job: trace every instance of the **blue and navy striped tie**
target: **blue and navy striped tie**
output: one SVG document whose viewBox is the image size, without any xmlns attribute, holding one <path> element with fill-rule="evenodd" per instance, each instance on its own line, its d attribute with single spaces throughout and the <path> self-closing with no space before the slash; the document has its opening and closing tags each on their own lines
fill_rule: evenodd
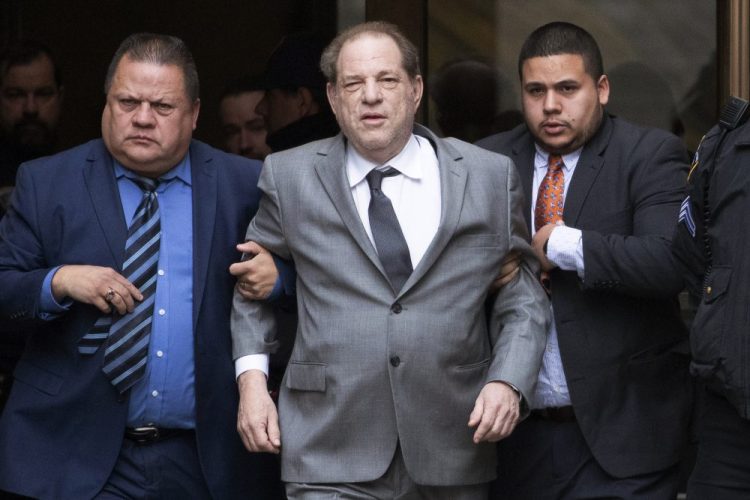
<svg viewBox="0 0 750 500">
<path fill-rule="evenodd" d="M 156 180 L 139 177 L 130 179 L 143 190 L 143 196 L 129 229 L 126 244 L 125 259 L 121 274 L 140 290 L 144 299 L 137 304 L 133 312 L 120 316 L 116 313 L 105 315 L 99 318 L 92 329 L 79 341 L 78 350 L 84 354 L 93 354 L 106 339 L 103 368 L 104 372 L 119 392 L 123 393 L 135 384 L 145 373 L 155 298 L 157 271 L 160 241 L 160 226 L 159 207 L 155 190 L 158 184 Z"/>
</svg>

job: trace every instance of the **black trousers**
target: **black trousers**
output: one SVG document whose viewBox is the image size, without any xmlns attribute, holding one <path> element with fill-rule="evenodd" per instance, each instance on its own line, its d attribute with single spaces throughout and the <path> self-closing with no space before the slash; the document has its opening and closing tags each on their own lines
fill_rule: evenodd
<svg viewBox="0 0 750 500">
<path fill-rule="evenodd" d="M 714 500 L 746 499 L 750 498 L 750 421 L 742 418 L 735 409 L 724 397 L 707 389 L 703 395 L 697 428 L 698 448 L 696 462 L 688 483 L 688 499 L 693 500 L 709 499 Z"/>
<path fill-rule="evenodd" d="M 666 470 L 627 478 L 615 478 L 602 469 L 593 456 L 576 421 L 562 422 L 551 421 L 532 415 L 518 426 L 511 436 L 498 443 L 498 478 L 493 485 L 490 498 L 497 500 L 564 500 L 613 499 L 632 500 L 636 499 L 661 500 L 674 500 L 677 494 L 680 468 L 676 465 Z"/>
</svg>

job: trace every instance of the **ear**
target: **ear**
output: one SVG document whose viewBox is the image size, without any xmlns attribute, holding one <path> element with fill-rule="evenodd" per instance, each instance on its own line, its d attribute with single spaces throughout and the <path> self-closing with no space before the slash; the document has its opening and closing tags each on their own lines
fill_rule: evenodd
<svg viewBox="0 0 750 500">
<path fill-rule="evenodd" d="M 307 116 L 318 113 L 320 111 L 320 107 L 314 98 L 311 91 L 306 87 L 301 87 L 297 89 L 298 101 L 298 105 L 300 112 L 301 116 Z"/>
<path fill-rule="evenodd" d="M 336 116 L 337 114 L 336 101 L 335 96 L 336 98 L 336 89 L 333 84 L 329 82 L 326 87 L 326 92 L 328 101 L 332 111 Z"/>
<path fill-rule="evenodd" d="M 200 99 L 196 99 L 193 104 L 192 113 L 192 128 L 194 131 L 197 127 L 197 122 L 199 114 L 200 108 L 200 103 L 201 105 Z"/>
<path fill-rule="evenodd" d="M 609 81 L 607 75 L 602 75 L 596 83 L 599 102 L 604 107 L 608 102 L 609 97 L 610 89 Z"/>
<path fill-rule="evenodd" d="M 423 93 L 424 87 L 424 83 L 421 75 L 417 75 L 411 82 L 413 88 L 414 96 L 414 106 L 416 110 L 419 106 Z"/>
</svg>

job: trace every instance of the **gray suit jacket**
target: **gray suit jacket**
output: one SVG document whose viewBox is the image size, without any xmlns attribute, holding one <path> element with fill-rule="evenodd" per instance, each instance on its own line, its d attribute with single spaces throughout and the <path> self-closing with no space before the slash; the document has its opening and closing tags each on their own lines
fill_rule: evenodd
<svg viewBox="0 0 750 500">
<path fill-rule="evenodd" d="M 537 376 L 549 318 L 549 304 L 535 277 L 535 261 L 528 245 L 519 180 L 510 159 L 454 139 L 438 139 L 429 130 L 416 125 L 415 133 L 427 137 L 436 149 L 439 163 L 442 199 L 441 220 L 434 240 L 401 291 L 393 290 L 356 211 L 345 171 L 345 139 L 341 135 L 267 157 L 259 185 L 264 194 L 257 214 L 248 227 L 247 238 L 296 263 L 299 323 L 296 341 L 280 395 L 279 410 L 282 439 L 282 477 L 287 482 L 355 482 L 372 480 L 384 475 L 399 442 L 407 469 L 416 483 L 428 485 L 455 485 L 487 482 L 495 477 L 495 447 L 491 443 L 473 444 L 468 419 L 478 393 L 489 380 L 509 381 L 528 396 Z M 274 322 L 271 307 L 261 302 L 247 302 L 235 294 L 232 321 L 234 357 L 274 350 Z M 525 259 L 519 277 L 488 300 L 488 289 L 507 251 L 519 250 Z"/>
</svg>

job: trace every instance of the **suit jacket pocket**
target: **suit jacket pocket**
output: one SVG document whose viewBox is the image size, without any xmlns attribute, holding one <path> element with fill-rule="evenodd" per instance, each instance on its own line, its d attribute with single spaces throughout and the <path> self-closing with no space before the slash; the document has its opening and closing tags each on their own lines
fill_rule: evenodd
<svg viewBox="0 0 750 500">
<path fill-rule="evenodd" d="M 480 368 L 484 368 L 490 364 L 490 358 L 486 358 L 480 361 L 468 364 L 462 365 L 458 365 L 455 369 L 460 371 L 467 370 L 471 370 Z"/>
<path fill-rule="evenodd" d="M 701 378 L 709 378 L 713 376 L 723 358 L 724 333 L 726 317 L 726 294 L 731 280 L 732 268 L 727 266 L 714 266 L 706 278 L 702 299 L 698 306 L 692 325 L 690 337 L 691 350 L 693 357 L 691 367 L 694 374 Z"/>
<path fill-rule="evenodd" d="M 63 384 L 63 378 L 58 375 L 41 368 L 24 360 L 20 360 L 17 364 L 14 371 L 14 378 L 19 381 L 31 386 L 46 394 L 54 396 L 58 394 Z"/>
<path fill-rule="evenodd" d="M 286 372 L 286 386 L 290 389 L 294 390 L 324 392 L 326 387 L 325 375 L 326 365 L 322 363 L 308 363 L 291 361 L 288 366 Z"/>
<path fill-rule="evenodd" d="M 497 234 L 486 234 L 470 233 L 468 234 L 463 234 L 459 236 L 454 240 L 454 244 L 458 247 L 475 247 L 479 248 L 483 247 L 487 248 L 488 247 L 493 248 L 501 246 L 501 235 Z"/>
</svg>

